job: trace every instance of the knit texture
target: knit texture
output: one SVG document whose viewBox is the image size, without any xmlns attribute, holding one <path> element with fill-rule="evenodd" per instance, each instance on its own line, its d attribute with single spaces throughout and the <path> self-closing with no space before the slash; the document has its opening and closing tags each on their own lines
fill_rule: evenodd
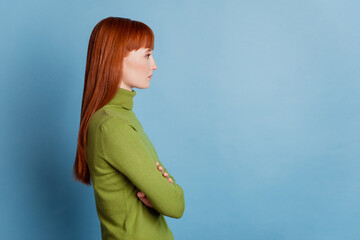
<svg viewBox="0 0 360 240">
<path fill-rule="evenodd" d="M 184 193 L 182 188 L 164 166 L 159 159 L 155 149 L 133 111 L 133 99 L 136 94 L 134 90 L 130 91 L 119 87 L 118 92 L 110 102 L 94 113 L 88 126 L 86 156 L 95 198 L 97 213 L 100 221 L 102 240 L 173 240 L 174 237 L 164 217 L 181 218 L 185 209 Z M 152 204 L 153 208 L 146 206 L 137 196 L 138 191 L 143 191 Z M 156 160 L 174 182 L 170 183 L 156 167 Z"/>
</svg>

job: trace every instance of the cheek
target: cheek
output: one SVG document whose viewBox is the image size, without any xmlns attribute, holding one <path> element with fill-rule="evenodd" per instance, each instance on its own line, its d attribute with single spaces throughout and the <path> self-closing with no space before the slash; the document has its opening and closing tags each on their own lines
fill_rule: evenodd
<svg viewBox="0 0 360 240">
<path fill-rule="evenodd" d="M 136 61 L 132 62 L 129 62 L 127 65 L 128 69 L 132 72 L 134 73 L 132 74 L 142 74 L 147 72 L 148 68 L 148 64 L 144 61 Z"/>
</svg>

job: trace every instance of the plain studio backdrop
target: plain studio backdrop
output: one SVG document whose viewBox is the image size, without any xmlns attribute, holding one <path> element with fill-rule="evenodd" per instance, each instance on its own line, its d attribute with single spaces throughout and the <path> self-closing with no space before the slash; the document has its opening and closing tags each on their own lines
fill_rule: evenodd
<svg viewBox="0 0 360 240">
<path fill-rule="evenodd" d="M 73 181 L 72 172 L 76 149 L 88 42 L 92 30 L 96 23 L 109 16 L 125 17 L 144 22 L 153 29 L 155 36 L 154 58 L 159 68 L 154 72 L 149 89 L 135 89 L 134 110 L 155 147 L 161 160 L 184 190 L 186 205 L 183 217 L 179 219 L 166 218 L 176 240 L 196 239 L 213 240 L 224 239 L 273 240 L 356 240 L 360 239 L 360 63 L 359 1 L 304 0 L 286 1 L 114 1 L 10 1 L 0 2 L 0 100 L 1 104 L 0 165 L 0 239 L 69 240 L 77 239 L 100 240 L 100 224 L 97 216 L 92 188 Z"/>
</svg>

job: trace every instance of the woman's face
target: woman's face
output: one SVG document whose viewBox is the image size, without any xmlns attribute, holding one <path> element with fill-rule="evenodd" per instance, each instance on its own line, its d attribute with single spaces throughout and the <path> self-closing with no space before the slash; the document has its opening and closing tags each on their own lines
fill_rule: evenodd
<svg viewBox="0 0 360 240">
<path fill-rule="evenodd" d="M 131 91 L 133 87 L 139 88 L 141 89 L 150 87 L 150 77 L 154 69 L 155 71 L 157 68 L 156 64 L 152 55 L 152 50 L 148 48 L 139 48 L 141 49 L 130 51 L 129 54 L 124 58 L 123 65 L 123 72 L 121 80 L 120 87 Z"/>
</svg>

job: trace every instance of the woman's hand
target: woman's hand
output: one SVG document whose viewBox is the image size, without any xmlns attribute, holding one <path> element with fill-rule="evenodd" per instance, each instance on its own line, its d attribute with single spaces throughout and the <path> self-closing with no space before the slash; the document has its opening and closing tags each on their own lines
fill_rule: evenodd
<svg viewBox="0 0 360 240">
<path fill-rule="evenodd" d="M 168 173 L 165 172 L 164 174 L 164 170 L 163 167 L 160 166 L 158 162 L 155 162 L 155 163 L 157 166 L 158 170 L 162 172 L 163 174 L 162 175 L 167 178 L 168 178 L 168 181 L 171 183 L 173 183 L 173 180 L 170 178 L 169 178 Z"/>
<path fill-rule="evenodd" d="M 139 191 L 137 194 L 137 195 L 142 202 L 147 206 L 152 208 L 153 206 L 149 200 L 150 199 L 146 198 L 145 194 L 143 192 Z"/>
<path fill-rule="evenodd" d="M 138 198 L 147 206 L 152 208 L 154 206 L 151 203 L 148 198 L 146 198 L 145 194 L 142 192 L 140 190 L 137 194 Z M 156 165 L 158 170 L 161 171 L 163 176 L 167 178 L 170 183 L 173 183 L 173 181 L 166 172 L 164 174 L 164 170 L 163 167 L 160 166 L 158 162 L 155 162 Z"/>
</svg>

